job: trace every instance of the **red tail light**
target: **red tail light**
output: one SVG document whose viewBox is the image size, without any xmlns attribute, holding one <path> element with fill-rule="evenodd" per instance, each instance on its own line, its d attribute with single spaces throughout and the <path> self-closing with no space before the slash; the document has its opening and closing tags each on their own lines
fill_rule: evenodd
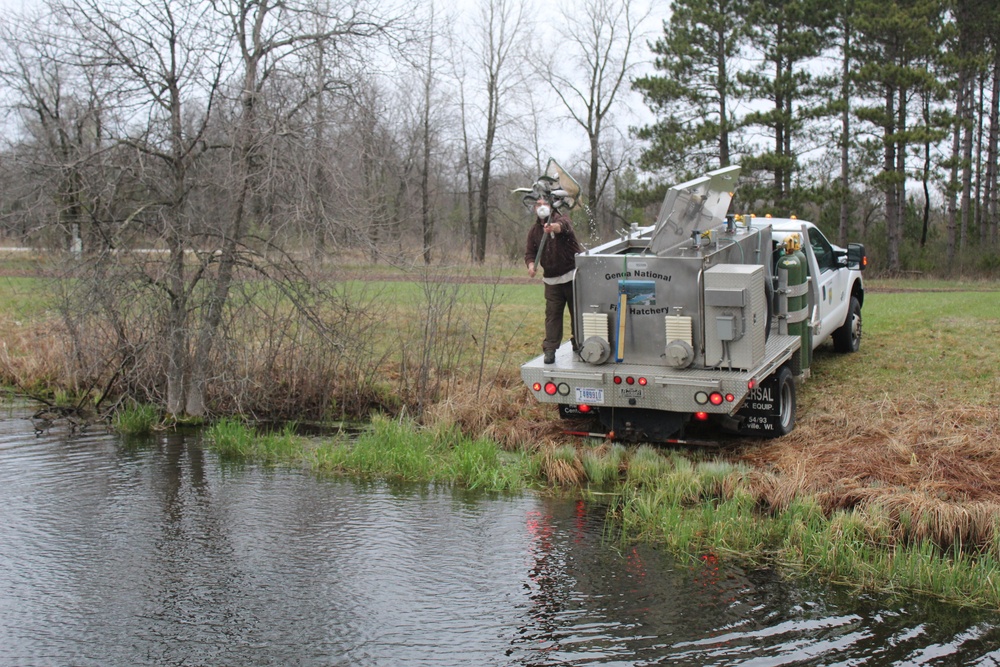
<svg viewBox="0 0 1000 667">
<path fill-rule="evenodd" d="M 555 395 L 557 392 L 557 386 L 554 382 L 550 382 L 545 384 L 544 389 L 545 393 L 549 395 Z"/>
</svg>

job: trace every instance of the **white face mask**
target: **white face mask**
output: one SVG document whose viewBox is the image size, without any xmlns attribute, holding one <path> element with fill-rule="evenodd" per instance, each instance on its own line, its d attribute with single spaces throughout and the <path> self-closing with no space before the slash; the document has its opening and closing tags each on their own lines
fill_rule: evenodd
<svg viewBox="0 0 1000 667">
<path fill-rule="evenodd" d="M 536 208 L 536 215 L 540 218 L 544 219 L 549 217 L 551 213 L 551 208 L 547 205 L 542 205 Z"/>
</svg>

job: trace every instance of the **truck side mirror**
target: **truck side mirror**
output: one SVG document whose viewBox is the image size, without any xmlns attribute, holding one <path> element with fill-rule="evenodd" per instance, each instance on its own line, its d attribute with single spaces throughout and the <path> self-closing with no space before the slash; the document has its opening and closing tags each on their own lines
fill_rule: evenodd
<svg viewBox="0 0 1000 667">
<path fill-rule="evenodd" d="M 868 261 L 865 251 L 864 245 L 860 243 L 849 243 L 847 250 L 847 265 L 849 269 L 863 271 L 867 266 Z"/>
</svg>

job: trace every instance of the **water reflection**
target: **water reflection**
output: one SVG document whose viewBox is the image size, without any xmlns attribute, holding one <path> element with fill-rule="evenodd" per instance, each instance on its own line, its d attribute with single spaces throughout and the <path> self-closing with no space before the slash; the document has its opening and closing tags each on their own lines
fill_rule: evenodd
<svg viewBox="0 0 1000 667">
<path fill-rule="evenodd" d="M 933 603 L 895 604 L 834 590 L 788 585 L 769 571 L 724 568 L 710 554 L 679 564 L 654 548 L 607 539 L 603 509 L 582 503 L 529 497 L 499 499 L 411 486 L 362 485 L 293 471 L 221 463 L 190 436 L 163 434 L 138 449 L 105 434 L 48 432 L 35 438 L 28 413 L 6 412 L 0 422 L 0 665 L 765 665 L 987 665 L 1000 663 L 1000 625 L 995 614 L 965 612 Z"/>
</svg>

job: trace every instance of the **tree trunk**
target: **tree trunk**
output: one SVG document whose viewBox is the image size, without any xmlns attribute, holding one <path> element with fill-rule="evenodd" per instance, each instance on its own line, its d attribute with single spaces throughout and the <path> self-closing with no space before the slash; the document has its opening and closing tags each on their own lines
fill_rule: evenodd
<svg viewBox="0 0 1000 667">
<path fill-rule="evenodd" d="M 849 17 L 845 15 L 843 19 L 843 51 L 841 91 L 841 100 L 843 107 L 841 114 L 841 136 L 840 147 L 841 151 L 840 162 L 840 211 L 838 231 L 838 244 L 845 247 L 848 242 L 850 232 L 849 223 L 849 199 L 850 185 L 849 162 L 850 126 L 850 26 Z"/>
<path fill-rule="evenodd" d="M 962 184 L 960 238 L 959 249 L 962 257 L 965 256 L 970 223 L 972 219 L 972 205 L 971 201 L 972 181 L 972 157 L 974 122 L 972 117 L 974 105 L 973 89 L 974 81 L 970 75 L 966 80 L 966 90 L 963 96 L 965 100 L 960 118 L 960 122 L 964 130 L 962 145 Z"/>
<path fill-rule="evenodd" d="M 167 354 L 167 391 L 166 408 L 169 415 L 182 416 L 185 408 L 185 375 L 188 363 L 187 356 L 187 307 L 184 271 L 184 248 L 177 234 L 172 229 L 167 238 L 169 247 L 168 278 L 167 276 L 169 306 L 167 316 L 168 347 Z"/>
<path fill-rule="evenodd" d="M 431 12 L 432 30 L 429 38 L 424 87 L 424 102 L 422 118 L 422 145 L 421 194 L 421 218 L 423 237 L 423 260 L 425 265 L 430 265 L 432 258 L 431 252 L 434 240 L 434 222 L 430 210 L 430 198 L 429 177 L 431 157 L 431 142 L 430 131 L 431 101 L 433 78 L 433 32 L 434 6 L 431 2 Z"/>
<path fill-rule="evenodd" d="M 588 181 L 588 193 L 589 205 L 594 211 L 598 210 L 599 204 L 598 178 L 599 162 L 599 131 L 594 131 L 589 134 L 590 157 L 590 171 Z"/>
<path fill-rule="evenodd" d="M 773 177 L 774 187 L 774 205 L 780 207 L 784 199 L 784 166 L 782 162 L 785 143 L 785 130 L 783 118 L 785 103 L 783 94 L 784 74 L 783 60 L 779 53 L 775 61 L 774 100 L 774 110 L 775 144 L 774 151 L 776 159 Z M 780 27 L 777 39 L 780 46 Z"/>
<path fill-rule="evenodd" d="M 976 110 L 976 158 L 974 170 L 975 190 L 974 200 L 975 204 L 974 225 L 978 235 L 978 242 L 980 247 L 984 247 L 987 241 L 987 235 L 984 220 L 985 207 L 983 205 L 983 186 L 985 178 L 983 171 L 984 166 L 982 161 L 983 153 L 985 112 L 985 84 L 987 73 L 983 72 L 978 78 L 979 87 Z"/>
<path fill-rule="evenodd" d="M 924 201 L 922 217 L 922 226 L 920 244 L 921 249 L 925 248 L 929 232 L 930 214 L 930 192 L 929 183 L 931 175 L 931 142 L 929 138 L 924 141 L 924 162 L 921 181 L 924 197 Z M 923 119 L 925 127 L 929 127 L 931 122 L 930 104 L 930 100 L 928 96 L 924 96 L 923 101 Z"/>
<path fill-rule="evenodd" d="M 717 64 L 719 95 L 719 148 L 720 168 L 730 166 L 729 128 L 728 123 L 727 100 L 728 75 L 725 55 L 725 33 L 721 28 L 717 34 L 717 46 L 720 56 L 717 60 Z"/>
<path fill-rule="evenodd" d="M 237 192 L 228 227 L 224 232 L 215 282 L 203 308 L 186 388 L 186 413 L 196 417 L 205 415 L 205 386 L 211 353 L 231 287 L 237 260 L 238 244 L 242 238 L 247 206 L 253 191 L 252 185 L 256 178 L 257 118 L 258 68 L 267 51 L 261 43 L 261 27 L 270 8 L 265 1 L 257 7 L 249 43 L 245 42 L 247 34 L 242 34 L 244 79 L 241 103 L 241 113 L 235 133 L 234 166 L 233 172 L 237 180 L 233 185 Z"/>
<path fill-rule="evenodd" d="M 886 88 L 885 108 L 886 126 L 884 130 L 884 154 L 883 171 L 886 181 L 884 185 L 887 249 L 887 261 L 889 270 L 894 272 L 900 270 L 899 246 L 894 242 L 897 236 L 896 229 L 899 220 L 898 213 L 899 206 L 897 186 L 895 182 L 895 164 L 896 164 L 894 131 L 895 113 L 895 88 Z"/>
<path fill-rule="evenodd" d="M 475 261 L 482 264 L 485 260 L 488 225 L 488 205 L 490 185 L 491 169 L 492 134 L 495 129 L 491 126 L 488 133 L 487 144 L 485 150 L 479 191 L 477 215 Z"/>
<path fill-rule="evenodd" d="M 958 179 L 959 157 L 961 149 L 961 120 L 963 113 L 965 86 L 964 74 L 962 74 L 958 84 L 955 115 L 956 120 L 952 140 L 952 160 L 948 192 L 947 215 L 947 230 L 946 263 L 949 268 L 955 265 L 958 235 L 957 230 L 958 214 L 957 209 L 958 201 Z"/>
<path fill-rule="evenodd" d="M 1000 88 L 1000 47 L 994 47 L 996 51 L 992 74 L 993 78 L 988 143 L 987 150 L 986 193 L 985 197 L 987 201 L 987 225 L 990 229 L 989 242 L 991 247 L 996 248 L 998 241 L 998 212 L 997 208 L 998 200 L 998 139 L 1000 139 Z"/>
<path fill-rule="evenodd" d="M 326 235 L 327 235 L 324 194 L 326 189 L 325 184 L 327 179 L 325 168 L 325 142 L 326 110 L 324 90 L 325 70 L 325 45 L 321 40 L 317 45 L 316 89 L 315 122 L 315 131 L 313 143 L 313 156 L 314 166 L 311 193 L 312 211 L 311 215 L 314 238 L 315 242 L 313 250 L 314 257 L 321 261 L 325 253 Z"/>
<path fill-rule="evenodd" d="M 477 221 L 475 261 L 482 264 L 485 260 L 487 237 L 488 210 L 492 157 L 492 149 L 496 131 L 497 117 L 499 101 L 497 99 L 498 92 L 495 87 L 495 81 L 490 81 L 487 126 L 484 147 L 483 165 L 480 181 Z"/>
<path fill-rule="evenodd" d="M 896 212 L 897 218 L 890 241 L 894 250 L 892 254 L 896 260 L 894 270 L 898 271 L 902 268 L 901 261 L 901 254 L 906 215 L 906 183 L 907 179 L 906 164 L 907 145 L 905 139 L 898 139 L 895 151 L 896 165 L 894 183 L 896 190 Z M 897 121 L 895 131 L 898 137 L 905 137 L 907 126 L 907 109 L 908 89 L 900 88 L 898 98 Z"/>
</svg>

